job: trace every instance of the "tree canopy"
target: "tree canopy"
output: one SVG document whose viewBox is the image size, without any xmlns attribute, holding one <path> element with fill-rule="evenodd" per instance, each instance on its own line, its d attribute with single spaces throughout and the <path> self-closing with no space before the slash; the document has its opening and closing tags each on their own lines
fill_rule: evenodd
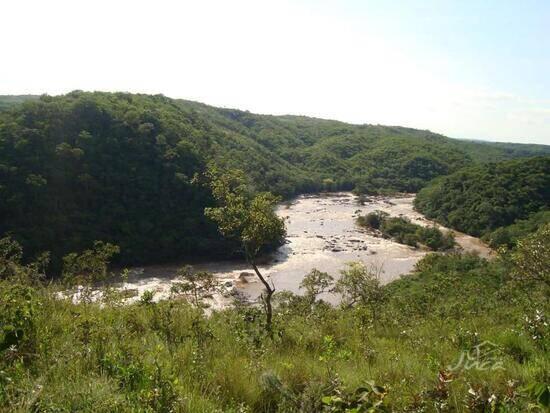
<svg viewBox="0 0 550 413">
<path fill-rule="evenodd" d="M 222 109 L 187 101 L 170 99 L 161 95 L 147 95 L 75 91 L 63 96 L 33 96 L 1 97 L 0 124 L 0 235 L 9 234 L 22 245 L 28 258 L 49 249 L 54 263 L 61 268 L 61 257 L 72 251 L 90 249 L 96 239 L 120 246 L 119 262 L 135 264 L 181 258 L 234 255 L 236 247 L 222 238 L 213 222 L 204 217 L 204 208 L 215 206 L 211 188 L 199 184 L 192 178 L 203 173 L 211 162 L 222 170 L 239 169 L 250 179 L 250 192 L 269 192 L 287 199 L 297 194 L 325 190 L 353 190 L 365 193 L 392 191 L 417 191 L 432 179 L 475 163 L 549 152 L 550 147 L 531 145 L 498 145 L 455 140 L 427 131 L 376 125 L 352 125 L 341 122 L 303 117 L 258 115 L 231 109 Z M 269 201 L 264 194 L 256 206 Z"/>
<path fill-rule="evenodd" d="M 476 236 L 485 235 L 498 228 L 510 225 L 519 220 L 526 219 L 531 215 L 548 209 L 550 202 L 550 156 L 486 164 L 469 167 L 448 176 L 440 178 L 419 192 L 415 200 L 415 207 L 428 217 L 436 220 L 445 225 Z"/>
</svg>

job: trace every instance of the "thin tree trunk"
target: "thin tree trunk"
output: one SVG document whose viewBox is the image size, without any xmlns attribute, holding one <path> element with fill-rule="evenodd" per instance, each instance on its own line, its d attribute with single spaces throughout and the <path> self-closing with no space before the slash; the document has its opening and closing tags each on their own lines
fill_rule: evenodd
<svg viewBox="0 0 550 413">
<path fill-rule="evenodd" d="M 260 272 L 256 265 L 254 261 L 251 260 L 250 262 L 257 276 L 260 280 L 264 286 L 266 291 L 264 297 L 266 316 L 266 329 L 271 336 L 272 333 L 272 317 L 273 313 L 271 300 L 275 290 L 274 286 L 270 285 Z"/>
</svg>

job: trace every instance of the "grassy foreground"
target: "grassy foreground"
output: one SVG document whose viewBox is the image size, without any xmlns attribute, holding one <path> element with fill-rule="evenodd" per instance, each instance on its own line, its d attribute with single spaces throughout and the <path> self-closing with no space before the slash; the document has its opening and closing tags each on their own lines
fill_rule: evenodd
<svg viewBox="0 0 550 413">
<path fill-rule="evenodd" d="M 122 306 L 114 296 L 108 303 L 73 303 L 55 298 L 58 287 L 35 282 L 31 276 L 39 266 L 25 267 L 3 254 L 0 261 L 0 316 L 3 344 L 0 348 L 0 412 L 309 412 L 332 411 L 461 412 L 511 412 L 544 411 L 550 379 L 549 335 L 545 317 L 549 310 L 548 288 L 542 284 L 515 281 L 504 258 L 488 262 L 472 255 L 429 255 L 419 263 L 417 272 L 383 288 L 383 295 L 375 306 L 331 307 L 321 302 L 284 294 L 275 310 L 273 339 L 264 334 L 262 309 L 243 306 L 206 316 L 183 299 L 154 303 L 144 298 L 139 304 Z M 469 354 L 466 364 L 460 362 L 462 354 Z"/>
</svg>

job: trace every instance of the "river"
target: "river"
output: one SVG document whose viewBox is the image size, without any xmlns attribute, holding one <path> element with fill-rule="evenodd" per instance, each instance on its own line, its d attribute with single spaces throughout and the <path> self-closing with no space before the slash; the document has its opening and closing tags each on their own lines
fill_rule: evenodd
<svg viewBox="0 0 550 413">
<path fill-rule="evenodd" d="M 291 202 L 280 205 L 277 209 L 277 214 L 285 219 L 287 230 L 287 242 L 259 266 L 262 273 L 272 281 L 278 291 L 285 290 L 300 293 L 299 285 L 304 275 L 314 268 L 327 272 L 336 278 L 348 262 L 357 261 L 382 268 L 381 283 L 387 283 L 412 271 L 415 265 L 427 252 L 372 235 L 355 224 L 355 218 L 375 210 L 382 210 L 393 216 L 404 216 L 421 225 L 434 225 L 413 209 L 414 195 L 369 197 L 361 206 L 357 197 L 348 192 L 300 196 Z M 210 302 L 211 308 L 221 308 L 229 304 L 235 294 L 254 300 L 260 293 L 263 287 L 254 276 L 241 276 L 242 272 L 252 274 L 245 262 L 223 261 L 194 265 L 194 270 L 211 272 L 218 278 L 222 286 L 222 293 L 214 295 Z M 146 290 L 155 291 L 155 300 L 168 298 L 178 268 L 186 263 L 176 263 L 133 268 L 129 280 L 118 287 L 132 291 L 134 297 L 128 300 L 133 302 Z M 492 253 L 479 239 L 455 232 L 456 241 L 466 251 L 476 251 L 481 255 L 487 257 Z M 329 295 L 324 298 L 335 303 L 336 298 Z"/>
</svg>

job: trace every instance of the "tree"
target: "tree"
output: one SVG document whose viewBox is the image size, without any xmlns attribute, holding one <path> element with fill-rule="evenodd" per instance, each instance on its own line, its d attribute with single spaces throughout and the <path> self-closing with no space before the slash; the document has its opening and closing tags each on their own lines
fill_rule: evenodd
<svg viewBox="0 0 550 413">
<path fill-rule="evenodd" d="M 366 306 L 370 308 L 374 317 L 376 316 L 376 306 L 383 300 L 383 292 L 380 280 L 380 276 L 382 272 L 381 267 L 372 266 L 367 268 L 364 263 L 356 262 L 347 263 L 347 269 L 341 271 L 341 278 L 337 281 L 333 291 L 342 295 L 342 304 L 348 307 L 352 307 L 356 305 Z"/>
<path fill-rule="evenodd" d="M 367 215 L 358 217 L 357 221 L 359 225 L 372 229 L 379 229 L 384 221 L 384 220 L 388 218 L 389 214 L 383 211 L 378 210 L 371 212 Z"/>
<path fill-rule="evenodd" d="M 63 279 L 70 285 L 81 285 L 80 300 L 89 303 L 92 299 L 92 288 L 93 284 L 103 281 L 107 278 L 108 272 L 108 268 L 110 261 L 114 255 L 118 254 L 120 250 L 118 246 L 100 241 L 95 241 L 92 249 L 86 250 L 80 253 L 70 253 L 63 258 Z"/>
<path fill-rule="evenodd" d="M 23 251 L 20 245 L 9 237 L 5 237 L 0 239 L 0 279 L 8 278 L 17 272 L 16 270 L 20 268 L 23 255 Z"/>
<path fill-rule="evenodd" d="M 314 268 L 303 279 L 299 287 L 306 290 L 305 296 L 310 305 L 313 305 L 318 295 L 329 291 L 332 284 L 335 279 L 326 272 L 322 272 Z"/>
<path fill-rule="evenodd" d="M 272 330 L 272 304 L 271 300 L 275 290 L 273 283 L 269 283 L 259 270 L 257 266 L 257 258 L 268 247 L 278 245 L 282 242 L 286 234 L 284 221 L 275 214 L 274 209 L 280 198 L 266 192 L 255 194 L 249 186 L 243 172 L 239 170 L 228 170 L 222 171 L 214 165 L 210 165 L 207 171 L 206 176 L 213 195 L 218 204 L 218 207 L 205 208 L 205 215 L 216 223 L 223 236 L 229 239 L 235 239 L 240 243 L 244 256 L 265 288 L 265 292 L 262 295 L 266 316 L 266 329 L 270 334 Z"/>
<path fill-rule="evenodd" d="M 205 296 L 211 294 L 217 287 L 217 282 L 214 276 L 210 273 L 204 271 L 200 272 L 193 272 L 192 266 L 186 266 L 177 271 L 177 276 L 180 281 L 175 282 L 171 288 L 171 292 L 177 295 L 182 294 L 197 308 L 201 308 L 203 305 L 202 301 Z"/>
<path fill-rule="evenodd" d="M 26 264 L 22 263 L 23 251 L 20 245 L 9 237 L 0 238 L 0 353 L 9 348 L 17 346 L 23 353 L 34 354 L 38 343 L 36 339 L 36 313 L 42 304 L 36 288 L 44 277 L 44 270 L 48 263 L 48 254 L 42 254 L 33 262 Z"/>
<path fill-rule="evenodd" d="M 515 272 L 519 278 L 539 281 L 545 283 L 550 287 L 550 224 L 546 224 L 534 233 L 518 241 L 517 246 L 511 256 L 515 268 Z"/>
</svg>

